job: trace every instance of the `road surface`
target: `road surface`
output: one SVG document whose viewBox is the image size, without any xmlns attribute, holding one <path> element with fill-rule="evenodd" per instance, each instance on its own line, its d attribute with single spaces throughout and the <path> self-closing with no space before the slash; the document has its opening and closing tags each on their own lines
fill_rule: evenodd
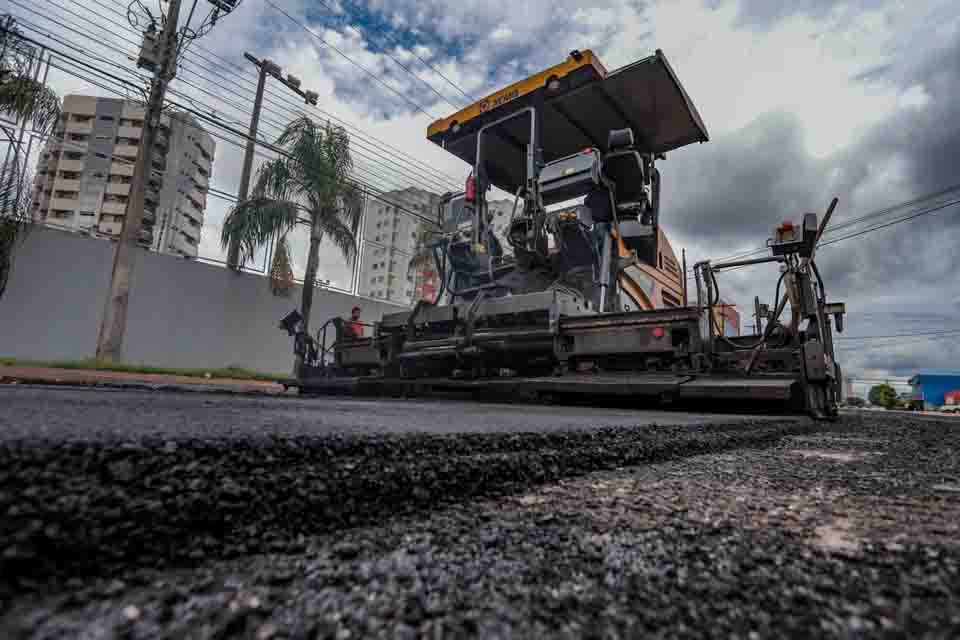
<svg viewBox="0 0 960 640">
<path fill-rule="evenodd" d="M 279 638 L 616 637 L 956 637 L 960 632 L 960 435 L 955 421 L 879 415 L 847 415 L 831 426 L 798 419 L 711 417 L 575 407 L 521 407 L 489 404 L 275 398 L 241 400 L 219 396 L 4 388 L 0 399 L 0 638 Z"/>
<path fill-rule="evenodd" d="M 134 439 L 144 437 L 235 438 L 239 437 L 357 435 L 418 433 L 425 434 L 540 432 L 656 424 L 689 425 L 741 422 L 745 416 L 563 406 L 498 404 L 448 400 L 354 399 L 340 397 L 254 396 L 192 392 L 157 392 L 7 385 L 0 385 L 0 439 L 48 438 L 70 440 L 94 439 L 101 440 Z"/>
</svg>

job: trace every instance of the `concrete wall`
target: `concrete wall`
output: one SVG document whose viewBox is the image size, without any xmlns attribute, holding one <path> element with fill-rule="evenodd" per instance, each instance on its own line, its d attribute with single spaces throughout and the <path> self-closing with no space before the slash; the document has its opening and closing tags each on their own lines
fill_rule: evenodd
<svg viewBox="0 0 960 640">
<path fill-rule="evenodd" d="M 268 278 L 252 274 L 237 274 L 223 268 L 159 254 L 138 252 L 124 344 L 125 362 L 184 368 L 212 368 L 236 365 L 267 372 L 286 373 L 292 368 L 292 340 L 276 326 L 280 318 L 299 305 L 301 289 L 298 285 L 287 298 L 272 294 Z M 24 244 L 18 247 L 8 288 L 0 303 L 0 356 L 39 360 L 92 358 L 95 354 L 98 331 L 107 294 L 115 244 L 111 242 L 39 226 L 31 231 Z M 311 323 L 315 328 L 334 315 L 346 317 L 355 303 L 363 307 L 363 321 L 378 321 L 385 312 L 397 312 L 401 307 L 330 291 L 315 291 Z"/>
</svg>

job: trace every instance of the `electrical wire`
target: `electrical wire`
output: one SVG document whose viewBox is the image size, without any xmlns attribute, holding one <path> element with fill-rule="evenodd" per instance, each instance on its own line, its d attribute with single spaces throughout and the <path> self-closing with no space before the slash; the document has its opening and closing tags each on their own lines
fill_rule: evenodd
<svg viewBox="0 0 960 640">
<path fill-rule="evenodd" d="M 840 336 L 835 338 L 835 341 L 863 341 L 880 340 L 900 338 L 908 338 L 926 336 L 950 336 L 960 334 L 960 330 L 939 330 L 941 331 L 917 332 L 884 335 L 864 336 Z"/>
<path fill-rule="evenodd" d="M 393 200 L 386 198 L 382 192 L 370 185 L 353 178 L 349 180 L 365 191 L 372 199 L 380 201 L 390 206 L 394 206 L 399 211 L 420 219 L 429 224 L 434 225 L 434 221 L 415 212 L 405 209 Z M 218 122 L 214 119 L 193 109 L 175 102 L 170 103 L 182 110 L 207 121 L 240 137 L 249 138 L 246 134 L 237 131 L 228 126 Z M 52 63 L 52 66 L 65 72 L 74 74 L 86 81 L 114 94 L 122 97 L 122 93 L 117 90 L 98 83 L 77 73 L 73 70 L 67 69 Z M 243 145 L 216 132 L 206 130 L 194 124 L 187 122 L 186 125 L 195 128 L 201 132 L 224 141 L 242 149 Z M 277 148 L 269 143 L 262 141 L 255 141 L 260 145 L 288 158 L 297 161 L 290 154 Z M 272 157 L 260 152 L 254 152 L 259 156 L 269 159 Z M 59 58 L 65 55 L 61 52 L 55 52 Z"/>
<path fill-rule="evenodd" d="M 439 76 L 452 87 L 461 93 L 465 98 L 471 102 L 476 101 L 476 98 L 470 95 L 466 92 L 458 85 L 452 81 L 437 69 L 418 55 L 414 49 L 410 47 L 405 47 L 394 37 L 385 30 L 379 27 L 373 26 L 376 30 L 388 38 L 393 43 L 406 49 L 423 64 Z M 352 7 L 351 3 L 343 1 L 342 4 Z"/>
<path fill-rule="evenodd" d="M 431 174 L 429 169 L 422 163 L 411 158 L 411 162 L 404 162 L 403 165 L 391 156 L 382 154 L 379 150 L 385 147 L 396 150 L 395 148 L 375 138 L 372 138 L 345 121 L 337 117 L 322 110 L 317 109 L 318 112 L 323 113 L 334 120 L 348 128 L 353 130 L 352 138 L 355 145 L 366 148 L 371 150 L 376 158 L 376 163 L 385 160 L 398 168 L 402 166 L 405 172 L 413 171 L 417 173 L 422 177 L 430 179 L 434 184 L 426 190 L 431 190 L 439 184 L 441 189 L 446 188 L 450 189 L 450 184 L 440 184 L 436 178 L 441 175 L 443 180 L 454 180 L 453 178 L 444 174 L 435 171 Z M 190 69 L 188 72 L 212 84 L 225 91 L 239 96 L 243 99 L 242 95 L 222 84 L 212 80 L 202 74 Z M 85 5 L 79 5 L 100 19 L 111 23 L 123 30 L 129 30 L 128 26 L 111 19 Z M 63 24 L 51 18 L 47 15 L 26 7 L 25 8 L 43 18 L 59 24 L 72 31 L 89 38 L 89 34 L 84 34 Z M 92 21 L 66 9 L 48 0 L 51 4 L 61 10 L 66 11 L 102 29 L 102 25 Z M 295 113 L 298 115 L 307 115 L 302 109 L 294 110 L 282 105 L 278 107 L 283 109 L 288 113 Z M 224 103 L 236 108 L 233 104 L 226 101 L 221 97 L 207 92 L 207 94 Z M 95 0 L 92 0 L 98 5 L 119 14 L 120 12 L 107 6 Z M 135 59 L 131 52 L 122 50 L 118 51 L 130 59 Z M 138 43 L 127 38 L 119 37 L 135 47 L 139 47 Z M 256 86 L 256 82 L 237 74 L 241 79 Z M 377 146 L 371 147 L 363 144 L 359 144 L 356 138 Z M 111 47 L 103 42 L 98 41 L 97 44 L 103 46 L 116 50 L 116 47 Z M 70 45 L 79 52 L 85 52 L 82 48 L 78 47 L 74 44 Z M 243 68 L 234 65 L 225 59 L 220 58 L 226 63 L 237 68 Z M 112 36 L 117 35 L 105 29 L 103 30 Z M 362 157 L 369 157 L 369 154 L 359 153 Z M 266 101 L 276 105 L 276 102 L 272 100 L 264 100 Z M 281 129 L 284 125 L 274 125 Z M 246 118 L 248 113 L 242 112 Z M 10 1 L 20 5 L 15 0 Z M 75 5 L 80 3 L 74 0 Z M 396 168 L 392 171 L 399 172 Z M 415 181 L 421 178 L 414 178 Z M 47 37 L 52 37 L 49 33 Z M 251 89 L 249 93 L 254 93 Z M 111 64 L 117 65 L 111 61 Z M 457 184 L 455 181 L 451 184 Z"/>
<path fill-rule="evenodd" d="M 399 210 L 432 225 L 436 222 L 397 203 L 398 198 L 385 198 L 385 192 L 371 184 L 361 181 L 354 177 L 350 181 L 366 191 L 375 199 L 395 207 Z M 99 75 L 118 83 L 122 86 L 138 86 L 134 82 L 104 71 L 55 49 L 48 44 L 40 43 L 30 38 L 25 39 L 54 52 L 59 58 L 71 61 L 93 71 Z M 179 103 L 168 100 L 168 103 L 194 115 L 244 140 L 253 139 L 246 133 L 235 129 L 215 118 Z M 125 98 L 123 94 L 57 65 L 51 65 L 67 73 L 72 73 L 96 86 Z M 199 126 L 187 123 L 200 131 L 218 138 L 241 148 L 244 146 L 236 141 L 206 130 Z M 253 141 L 274 152 L 279 154 L 278 147 L 262 140 Z M 271 157 L 261 153 L 257 153 L 262 157 Z M 33 30 L 38 30 L 27 26 Z M 96 57 L 86 54 L 90 57 Z"/>
<path fill-rule="evenodd" d="M 960 189 L 960 182 L 937 191 L 915 198 L 903 201 L 859 216 L 832 226 L 827 232 L 832 235 L 837 232 L 869 220 L 891 214 L 908 207 L 914 206 L 938 198 L 952 194 Z M 768 251 L 770 247 L 759 247 L 759 248 L 711 260 L 717 263 L 748 258 Z M 819 246 L 824 246 L 838 240 L 831 240 L 831 242 L 821 242 Z M 847 237 L 855 237 L 855 234 Z"/>
<path fill-rule="evenodd" d="M 138 74 L 115 62 L 95 56 L 78 47 L 76 43 L 67 41 L 60 37 L 61 43 L 68 44 L 73 47 L 82 52 L 89 57 L 97 58 L 102 62 L 117 67 L 134 75 L 140 78 L 144 78 Z M 215 99 L 223 102 L 240 113 L 245 117 L 247 114 L 234 105 L 207 90 L 181 78 L 180 82 L 192 87 L 206 94 Z M 381 179 L 393 181 L 394 186 L 403 189 L 403 183 L 392 177 L 386 177 L 382 174 L 376 173 L 368 168 L 364 168 L 366 173 L 378 176 Z M 45 15 L 28 8 L 27 9 L 79 35 L 85 35 L 85 34 Z M 47 0 L 50 4 L 82 19 L 102 29 L 103 27 L 65 8 L 58 5 L 50 0 Z M 131 52 L 103 43 L 98 43 L 107 48 L 132 58 Z M 358 151 L 357 155 L 375 162 L 382 156 L 373 157 L 369 154 L 363 151 Z M 193 98 L 170 87 L 168 91 L 175 95 L 179 95 L 193 102 Z M 421 183 L 420 186 L 427 190 L 431 190 L 436 187 L 433 185 L 425 185 Z M 281 124 L 278 124 L 274 121 L 272 124 L 282 131 L 285 126 Z M 409 179 L 417 179 L 412 175 L 403 173 Z M 21 4 L 16 0 L 10 0 L 17 5 Z M 47 35 L 52 39 L 57 39 L 55 36 Z M 221 85 L 221 88 L 230 91 L 228 88 Z M 210 105 L 202 105 L 206 108 Z M 123 40 L 130 42 L 127 38 Z M 269 122 L 268 118 L 263 119 Z"/>
<path fill-rule="evenodd" d="M 398 60 L 384 48 L 380 46 L 381 52 L 392 60 L 414 78 L 418 80 L 426 86 L 442 100 L 454 108 L 459 110 L 462 107 L 452 102 L 429 83 L 424 80 L 408 67 Z M 327 9 L 331 15 L 336 15 L 336 11 L 324 0 L 316 0 Z M 364 39 L 364 34 L 350 23 L 345 25 Z"/>
<path fill-rule="evenodd" d="M 281 13 L 308 33 L 312 35 L 318 40 L 345 59 L 351 64 L 359 69 L 379 84 L 386 88 L 404 100 L 412 106 L 418 111 L 436 120 L 436 116 L 430 113 L 418 103 L 385 82 L 381 78 L 358 63 L 335 46 L 330 43 L 313 30 L 292 16 L 283 9 L 270 0 L 263 0 L 275 10 Z"/>
</svg>

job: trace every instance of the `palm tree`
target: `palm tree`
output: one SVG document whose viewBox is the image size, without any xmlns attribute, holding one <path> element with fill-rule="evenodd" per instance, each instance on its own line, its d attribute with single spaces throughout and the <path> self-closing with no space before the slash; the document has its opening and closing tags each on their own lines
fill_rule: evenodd
<svg viewBox="0 0 960 640">
<path fill-rule="evenodd" d="M 329 239 L 348 262 L 354 258 L 363 202 L 362 193 L 348 175 L 353 166 L 348 135 L 343 128 L 329 123 L 321 126 L 304 116 L 288 124 L 276 143 L 284 153 L 260 167 L 251 197 L 237 204 L 227 216 L 222 229 L 221 242 L 225 250 L 234 241 L 240 246 L 240 264 L 244 264 L 273 239 L 277 240 L 272 271 L 275 281 L 282 278 L 290 263 L 289 235 L 299 223 L 310 227 L 310 241 L 300 311 L 303 318 L 303 331 L 308 332 L 314 285 L 317 273 L 321 240 Z"/>
<path fill-rule="evenodd" d="M 49 133 L 59 119 L 60 103 L 55 93 L 31 77 L 31 68 L 40 62 L 37 49 L 24 40 L 11 16 L 2 16 L 0 20 L 0 113 L 21 124 L 41 133 Z M 0 297 L 4 293 L 11 269 L 14 250 L 29 228 L 31 196 L 29 173 L 24 165 L 28 160 L 23 153 L 14 128 L 0 124 L 0 132 L 9 146 L 7 161 L 0 168 Z"/>
</svg>

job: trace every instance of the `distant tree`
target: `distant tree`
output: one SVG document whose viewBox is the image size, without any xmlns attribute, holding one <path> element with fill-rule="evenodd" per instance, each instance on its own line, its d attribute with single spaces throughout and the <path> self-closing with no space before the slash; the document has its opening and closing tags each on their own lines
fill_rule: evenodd
<svg viewBox="0 0 960 640">
<path fill-rule="evenodd" d="M 866 405 L 866 401 L 862 398 L 857 396 L 851 396 L 847 398 L 846 403 L 849 406 L 858 407 L 862 407 Z"/>
<path fill-rule="evenodd" d="M 898 397 L 894 388 L 888 384 L 884 383 L 872 387 L 869 392 L 868 397 L 870 403 L 874 405 L 881 406 L 887 409 L 891 409 L 897 406 Z"/>
</svg>

